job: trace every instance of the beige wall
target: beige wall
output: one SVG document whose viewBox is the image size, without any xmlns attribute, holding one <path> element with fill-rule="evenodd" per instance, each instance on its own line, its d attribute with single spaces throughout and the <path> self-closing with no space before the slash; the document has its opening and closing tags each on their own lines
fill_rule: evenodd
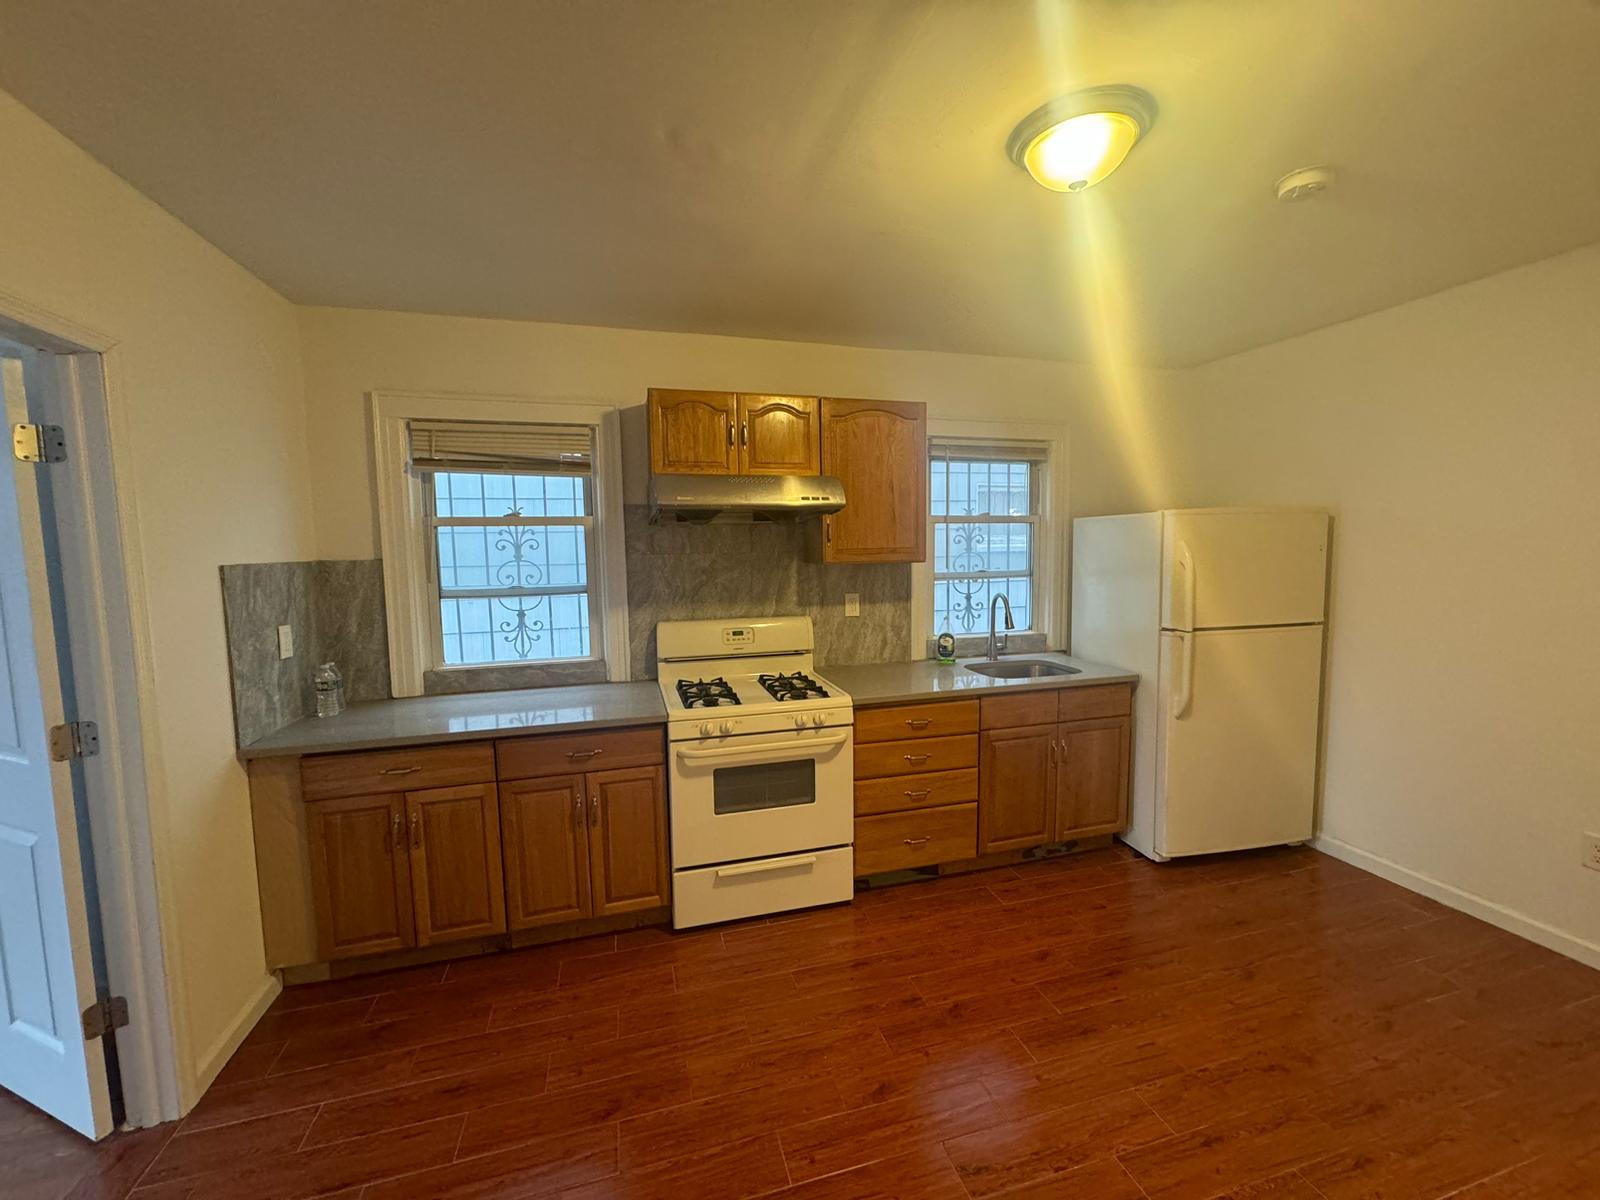
<svg viewBox="0 0 1600 1200">
<path fill-rule="evenodd" d="M 925 399 L 933 417 L 1058 422 L 1070 430 L 1072 500 L 1076 512 L 1105 512 L 1138 505 L 1146 455 L 1131 451 L 1130 435 L 1139 427 L 1120 404 L 1103 401 L 1104 385 L 1090 369 L 1072 364 L 929 352 L 876 350 L 803 343 L 561 325 L 307 307 L 300 312 L 309 410 L 313 415 L 312 469 L 320 556 L 350 559 L 378 554 L 366 392 L 385 389 L 592 399 L 611 404 L 641 406 L 649 386 Z M 648 460 L 642 407 L 636 407 L 623 424 L 629 502 L 643 502 Z M 1136 409 L 1144 393 L 1158 394 L 1172 382 L 1168 374 L 1127 372 L 1127 407 Z"/>
<path fill-rule="evenodd" d="M 157 871 L 168 921 L 162 935 L 172 987 L 182 1086 L 193 1096 L 271 981 L 263 964 L 245 777 L 235 760 L 217 566 L 226 562 L 307 558 L 314 552 L 307 474 L 303 387 L 295 312 L 288 303 L 0 92 L 0 157 L 6 180 L 0 191 L 0 292 L 116 339 L 113 403 L 121 407 L 116 470 L 137 496 L 137 522 L 129 542 L 145 588 L 155 700 L 147 735 Z"/>
<path fill-rule="evenodd" d="M 1279 503 L 1325 505 L 1336 514 L 1322 830 L 1324 835 L 1584 941 L 1600 956 L 1600 874 L 1579 867 L 1581 830 L 1600 832 L 1600 534 L 1595 525 L 1600 475 L 1600 247 L 1592 247 L 1195 370 L 1185 378 L 1186 397 L 1160 424 L 1170 456 L 1170 504 Z"/>
</svg>

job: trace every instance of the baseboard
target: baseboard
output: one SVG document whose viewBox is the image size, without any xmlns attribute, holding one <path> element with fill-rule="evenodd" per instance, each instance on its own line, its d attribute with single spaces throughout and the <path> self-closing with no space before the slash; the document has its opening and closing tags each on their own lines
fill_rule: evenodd
<svg viewBox="0 0 1600 1200">
<path fill-rule="evenodd" d="M 1324 853 L 1559 953 L 1600 970 L 1600 945 L 1572 935 L 1506 907 L 1324 834 L 1316 836 L 1310 844 Z"/>
<path fill-rule="evenodd" d="M 268 973 L 255 993 L 240 1010 L 224 1031 L 201 1056 L 195 1070 L 190 1109 L 206 1091 L 282 990 L 282 985 L 276 973 Z"/>
</svg>

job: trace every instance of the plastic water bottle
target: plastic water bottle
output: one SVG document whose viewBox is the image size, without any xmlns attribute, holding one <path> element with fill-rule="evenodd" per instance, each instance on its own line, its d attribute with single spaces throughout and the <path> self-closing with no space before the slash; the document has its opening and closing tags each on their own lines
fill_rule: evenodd
<svg viewBox="0 0 1600 1200">
<path fill-rule="evenodd" d="M 334 662 L 325 662 L 318 667 L 314 675 L 314 685 L 316 704 L 316 717 L 321 718 L 335 716 L 342 712 L 345 706 L 343 677 Z"/>
</svg>

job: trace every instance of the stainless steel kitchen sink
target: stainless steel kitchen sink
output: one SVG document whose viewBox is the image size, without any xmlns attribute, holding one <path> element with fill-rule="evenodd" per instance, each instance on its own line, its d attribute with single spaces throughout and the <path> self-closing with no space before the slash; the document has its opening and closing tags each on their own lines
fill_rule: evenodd
<svg viewBox="0 0 1600 1200">
<path fill-rule="evenodd" d="M 967 670 L 990 677 L 1007 679 L 1018 678 L 1042 678 L 1080 673 L 1080 669 L 1051 661 L 1036 659 L 998 659 L 963 664 Z"/>
</svg>

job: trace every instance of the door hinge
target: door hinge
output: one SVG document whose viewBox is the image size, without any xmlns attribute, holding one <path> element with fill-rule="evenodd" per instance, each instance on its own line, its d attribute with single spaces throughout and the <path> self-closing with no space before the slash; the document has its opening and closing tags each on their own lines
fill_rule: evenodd
<svg viewBox="0 0 1600 1200">
<path fill-rule="evenodd" d="M 100 1000 L 82 1012 L 83 1033 L 86 1040 L 102 1037 L 114 1030 L 129 1025 L 129 1010 L 126 998 L 121 996 L 111 996 Z"/>
<path fill-rule="evenodd" d="M 99 751 L 98 726 L 93 721 L 80 721 L 53 726 L 49 732 L 49 744 L 52 761 L 59 762 L 95 756 Z"/>
<path fill-rule="evenodd" d="M 37 424 L 18 424 L 13 427 L 13 453 L 18 461 L 33 463 L 57 463 L 67 459 L 64 429 L 59 425 Z"/>
</svg>

